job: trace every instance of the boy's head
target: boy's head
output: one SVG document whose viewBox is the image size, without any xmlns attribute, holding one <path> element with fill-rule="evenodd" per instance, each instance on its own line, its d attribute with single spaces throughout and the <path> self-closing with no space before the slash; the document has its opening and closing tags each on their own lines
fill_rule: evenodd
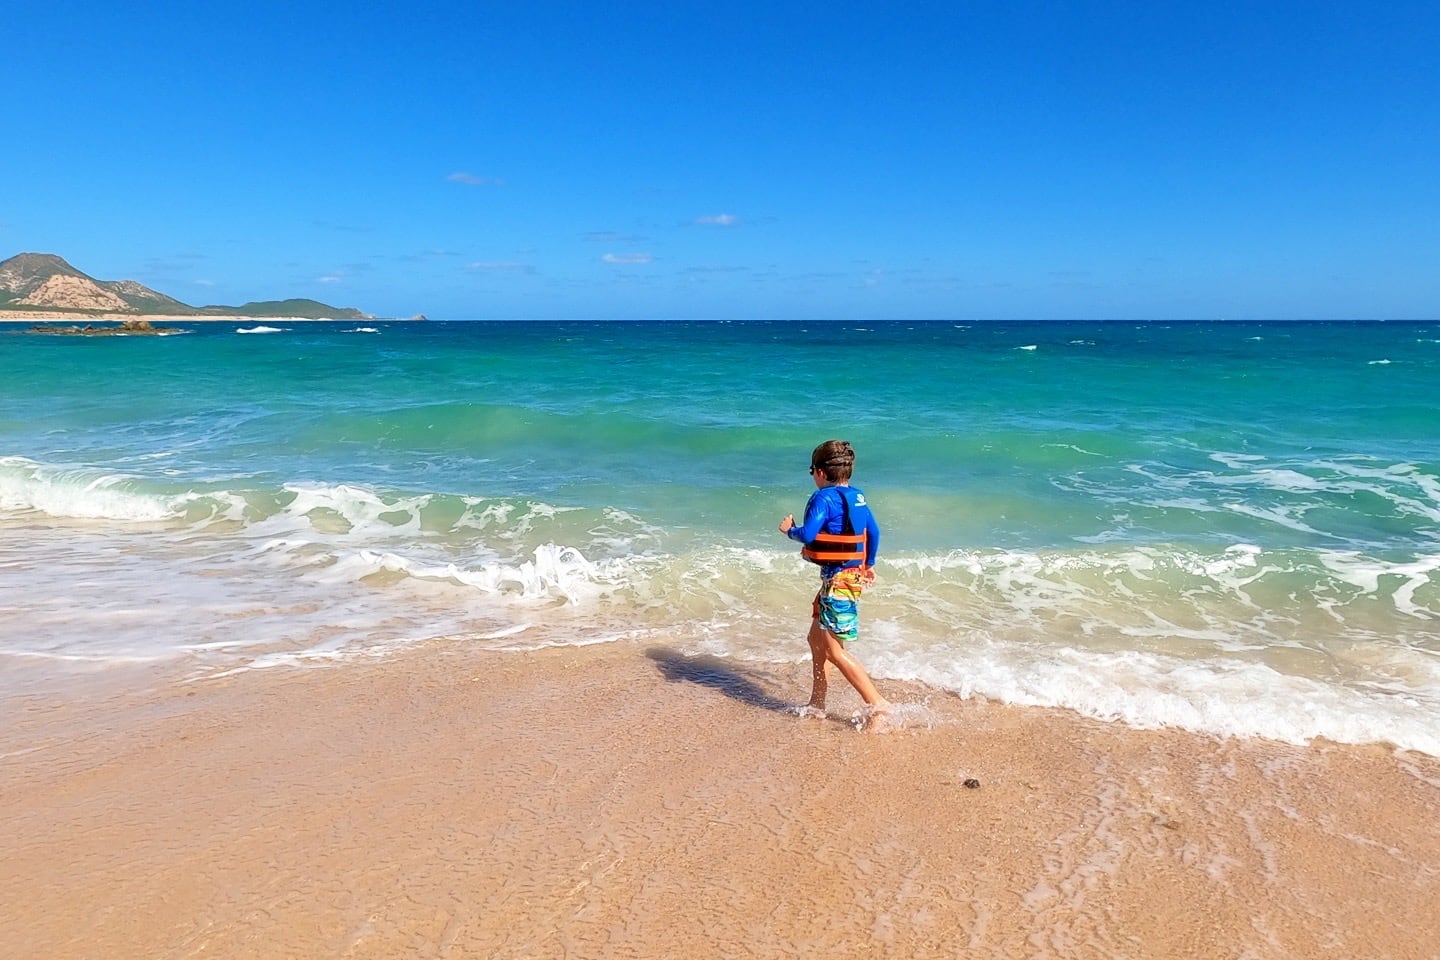
<svg viewBox="0 0 1440 960">
<path fill-rule="evenodd" d="M 854 450 L 849 442 L 842 440 L 828 440 L 815 447 L 811 457 L 811 473 L 821 472 L 829 483 L 848 481 L 852 477 L 855 458 Z"/>
</svg>

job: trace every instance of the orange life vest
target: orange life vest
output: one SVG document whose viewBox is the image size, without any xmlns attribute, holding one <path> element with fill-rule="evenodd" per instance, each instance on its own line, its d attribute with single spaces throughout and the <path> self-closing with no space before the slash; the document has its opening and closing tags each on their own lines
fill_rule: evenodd
<svg viewBox="0 0 1440 960">
<path fill-rule="evenodd" d="M 857 535 L 851 519 L 849 499 L 840 491 L 839 496 L 842 505 L 843 517 L 842 533 L 833 534 L 822 531 L 803 547 L 801 553 L 806 560 L 820 565 L 843 564 L 858 560 L 863 565 L 867 552 L 867 537 L 863 528 Z"/>
<path fill-rule="evenodd" d="M 846 563 L 857 560 L 864 562 L 866 556 L 867 540 L 866 535 L 863 531 L 859 534 L 838 534 L 820 533 L 809 543 L 802 548 L 802 556 L 809 561 L 819 564 Z"/>
</svg>

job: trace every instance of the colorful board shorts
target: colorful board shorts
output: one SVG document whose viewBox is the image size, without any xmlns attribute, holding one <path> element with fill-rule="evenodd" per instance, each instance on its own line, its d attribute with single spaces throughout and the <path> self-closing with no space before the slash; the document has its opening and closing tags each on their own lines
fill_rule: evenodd
<svg viewBox="0 0 1440 960">
<path fill-rule="evenodd" d="M 822 628 L 831 633 L 844 642 L 854 642 L 858 637 L 859 618 L 858 606 L 861 595 L 866 585 L 859 567 L 840 569 L 829 580 L 824 580 L 812 604 L 812 617 L 818 620 Z"/>
</svg>

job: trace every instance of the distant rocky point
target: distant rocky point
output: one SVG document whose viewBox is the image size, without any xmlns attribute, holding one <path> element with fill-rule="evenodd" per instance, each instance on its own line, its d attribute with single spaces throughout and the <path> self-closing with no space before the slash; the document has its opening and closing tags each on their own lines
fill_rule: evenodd
<svg viewBox="0 0 1440 960">
<path fill-rule="evenodd" d="M 99 281 L 81 272 L 57 255 L 23 252 L 0 263 L 0 310 L 16 315 L 37 315 L 124 319 L 126 315 L 205 319 L 210 318 L 281 318 L 369 320 L 375 318 L 354 308 L 340 308 L 309 299 L 249 302 L 241 306 L 211 305 L 197 308 L 131 280 Z"/>
</svg>

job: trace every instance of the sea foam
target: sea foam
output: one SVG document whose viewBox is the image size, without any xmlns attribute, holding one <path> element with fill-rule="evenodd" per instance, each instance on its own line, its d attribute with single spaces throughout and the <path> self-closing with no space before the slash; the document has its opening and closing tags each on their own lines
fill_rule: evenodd
<svg viewBox="0 0 1440 960">
<path fill-rule="evenodd" d="M 1231 660 L 1190 661 L 1136 651 L 1103 653 L 1072 648 L 1047 649 L 1043 656 L 1015 656 L 1015 651 L 957 646 L 953 656 L 944 660 L 907 653 L 872 653 L 866 663 L 879 676 L 917 681 L 966 696 L 980 696 L 1008 703 L 1065 708 L 1102 720 L 1119 721 L 1140 728 L 1174 727 L 1225 736 L 1260 737 L 1301 744 L 1320 737 L 1347 743 L 1385 742 L 1440 757 L 1440 734 L 1436 733 L 1440 703 L 1429 698 L 1418 703 L 1413 692 L 1377 692 L 1283 674 L 1262 664 Z"/>
<path fill-rule="evenodd" d="M 142 522 L 169 519 L 175 515 L 176 504 L 172 498 L 159 497 L 136 490 L 137 478 L 85 468 L 65 468 L 46 466 L 21 457 L 0 457 L 0 511 L 36 510 L 52 516 Z"/>
</svg>

